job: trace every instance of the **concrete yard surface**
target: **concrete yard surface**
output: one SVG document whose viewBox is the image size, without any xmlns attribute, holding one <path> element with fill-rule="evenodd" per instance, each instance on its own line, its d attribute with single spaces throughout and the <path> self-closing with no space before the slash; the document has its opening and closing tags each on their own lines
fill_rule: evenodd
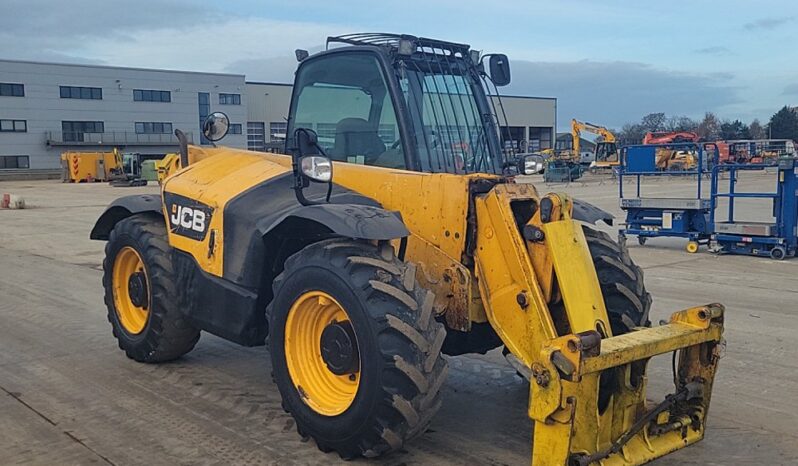
<svg viewBox="0 0 798 466">
<path fill-rule="evenodd" d="M 336 455 L 323 453 L 297 435 L 292 418 L 282 410 L 279 394 L 269 375 L 271 370 L 267 348 L 244 348 L 204 333 L 194 351 L 177 361 L 159 365 L 138 364 L 118 349 L 106 317 L 101 280 L 104 243 L 88 240 L 89 231 L 108 203 L 121 195 L 158 192 L 158 187 L 113 188 L 103 184 L 62 184 L 56 181 L 0 182 L 0 192 L 24 196 L 27 210 L 0 210 L 0 464 L 152 464 L 233 464 L 312 465 L 344 464 Z M 647 287 L 654 299 L 650 320 L 655 323 L 680 309 L 715 302 L 726 304 L 726 349 L 715 384 L 706 440 L 658 460 L 654 464 L 798 464 L 798 319 L 798 258 L 779 262 L 761 258 L 709 254 L 703 246 L 698 254 L 685 253 L 683 239 L 652 239 L 642 248 L 632 239 L 628 244 L 634 260 L 644 268 Z M 407 465 L 522 465 L 530 463 L 532 423 L 527 417 L 528 384 L 517 376 L 497 350 L 485 355 L 449 357 L 450 373 L 443 389 L 443 406 L 426 433 L 395 453 L 377 460 L 358 460 L 351 464 Z M 610 179 L 587 178 L 584 182 L 548 186 L 533 176 L 539 192 L 567 192 L 619 215 L 617 185 Z M 653 360 L 649 372 L 649 397 L 658 399 L 671 391 L 670 356 Z M 662 179 L 645 186 L 657 195 L 690 195 L 692 180 Z M 766 206 L 738 206 L 739 216 L 760 220 L 770 212 Z M 740 187 L 772 189 L 773 178 L 762 174 L 740 183 Z M 615 237 L 615 229 L 604 226 Z"/>
</svg>

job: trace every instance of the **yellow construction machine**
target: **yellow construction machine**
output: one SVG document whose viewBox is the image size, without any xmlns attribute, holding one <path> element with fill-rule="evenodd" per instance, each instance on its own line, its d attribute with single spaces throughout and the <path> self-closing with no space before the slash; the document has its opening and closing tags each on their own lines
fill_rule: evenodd
<svg viewBox="0 0 798 466">
<path fill-rule="evenodd" d="M 504 161 L 497 129 L 499 112 L 487 100 L 485 87 L 506 85 L 511 79 L 506 55 L 481 55 L 466 45 L 405 35 L 357 34 L 328 38 L 328 49 L 313 55 L 298 50 L 299 64 L 289 111 L 286 156 L 228 148 L 189 146 L 179 130 L 181 168 L 164 180 L 160 194 L 122 197 L 97 220 L 90 238 L 107 241 L 103 280 L 108 317 L 120 347 L 135 361 L 154 363 L 175 359 L 192 350 L 203 330 L 246 346 L 269 344 L 273 378 L 300 435 L 312 438 L 321 451 L 335 451 L 344 458 L 375 457 L 401 448 L 425 430 L 441 404 L 448 356 L 504 348 L 511 362 L 530 375 L 529 416 L 535 421 L 531 462 L 536 465 L 641 464 L 703 439 L 722 337 L 723 306 L 711 304 L 674 312 L 667 323 L 649 329 L 650 295 L 627 251 L 590 224 L 612 217 L 599 209 L 559 193 L 540 194 L 533 185 L 514 182 L 518 169 Z M 654 403 L 646 400 L 647 362 L 658 354 L 673 359 L 673 393 Z M 203 123 L 209 141 L 222 139 L 230 121 L 216 112 Z"/>
<path fill-rule="evenodd" d="M 115 171 L 119 169 L 121 165 L 117 157 L 118 154 L 116 148 L 111 152 L 82 152 L 68 151 L 61 153 L 62 181 L 67 182 L 76 183 L 102 181 L 107 181 L 113 178 Z"/>
<path fill-rule="evenodd" d="M 111 185 L 119 187 L 127 187 L 144 186 L 148 183 L 141 178 L 140 159 L 138 154 L 122 154 L 118 148 L 113 148 L 111 152 L 79 152 L 69 151 L 61 153 L 62 181 L 74 183 L 108 181 Z"/>
<path fill-rule="evenodd" d="M 577 155 L 580 154 L 580 148 L 581 132 L 586 131 L 600 136 L 601 140 L 596 143 L 594 153 L 595 157 L 591 165 L 598 168 L 610 168 L 620 165 L 619 151 L 614 134 L 605 127 L 572 119 L 571 125 L 571 129 L 574 151 Z"/>
<path fill-rule="evenodd" d="M 155 165 L 157 176 L 158 185 L 162 185 L 165 179 L 172 174 L 181 168 L 180 159 L 179 154 L 174 153 L 170 153 L 165 155 L 162 159 L 156 160 Z"/>
</svg>

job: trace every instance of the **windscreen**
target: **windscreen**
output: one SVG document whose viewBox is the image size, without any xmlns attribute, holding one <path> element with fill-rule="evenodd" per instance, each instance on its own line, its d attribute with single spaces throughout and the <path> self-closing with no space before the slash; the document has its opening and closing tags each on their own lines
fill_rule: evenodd
<svg viewBox="0 0 798 466">
<path fill-rule="evenodd" d="M 500 154 L 492 155 L 490 137 L 496 138 L 492 112 L 485 107 L 487 103 L 479 77 L 459 59 L 438 56 L 405 61 L 399 79 L 415 131 L 415 143 L 423 171 L 454 173 L 501 173 Z"/>
</svg>

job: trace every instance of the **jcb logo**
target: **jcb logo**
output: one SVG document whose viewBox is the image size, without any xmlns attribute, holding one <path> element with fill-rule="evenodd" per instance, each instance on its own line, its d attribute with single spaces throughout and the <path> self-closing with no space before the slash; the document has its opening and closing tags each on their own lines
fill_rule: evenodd
<svg viewBox="0 0 798 466">
<path fill-rule="evenodd" d="M 200 202 L 186 197 L 171 193 L 164 193 L 164 199 L 168 210 L 170 227 L 171 231 L 176 234 L 200 241 L 204 240 L 208 229 L 210 225 L 213 210 L 208 206 Z"/>
<path fill-rule="evenodd" d="M 171 221 L 172 225 L 179 225 L 184 228 L 192 230 L 199 233 L 204 233 L 206 226 L 206 214 L 201 210 L 174 204 L 172 207 L 172 212 Z"/>
</svg>

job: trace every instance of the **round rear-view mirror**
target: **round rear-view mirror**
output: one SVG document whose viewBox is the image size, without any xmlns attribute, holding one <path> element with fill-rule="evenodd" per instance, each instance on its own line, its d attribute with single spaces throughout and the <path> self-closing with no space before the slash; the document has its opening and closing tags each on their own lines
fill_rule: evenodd
<svg viewBox="0 0 798 466">
<path fill-rule="evenodd" d="M 230 121 L 227 115 L 222 112 L 213 112 L 204 120 L 202 128 L 204 137 L 211 142 L 219 141 L 227 134 L 230 126 Z"/>
</svg>

